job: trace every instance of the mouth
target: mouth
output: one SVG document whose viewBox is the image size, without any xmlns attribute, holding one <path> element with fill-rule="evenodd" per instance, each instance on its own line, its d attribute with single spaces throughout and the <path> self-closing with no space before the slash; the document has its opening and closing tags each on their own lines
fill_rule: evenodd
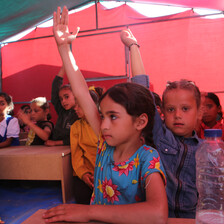
<svg viewBox="0 0 224 224">
<path fill-rule="evenodd" d="M 112 138 L 112 136 L 107 134 L 103 134 L 103 138 L 106 140 Z"/>
<path fill-rule="evenodd" d="M 174 123 L 173 125 L 176 127 L 181 127 L 185 125 L 182 123 Z"/>
</svg>

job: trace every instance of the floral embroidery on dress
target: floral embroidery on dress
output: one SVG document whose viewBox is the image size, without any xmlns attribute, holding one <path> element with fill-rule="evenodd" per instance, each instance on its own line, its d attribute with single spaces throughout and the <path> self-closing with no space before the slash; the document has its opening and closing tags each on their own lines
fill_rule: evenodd
<svg viewBox="0 0 224 224">
<path fill-rule="evenodd" d="M 139 155 L 138 153 L 135 159 L 134 157 L 134 166 L 137 168 L 139 165 Z"/>
<path fill-rule="evenodd" d="M 115 171 L 119 171 L 119 176 L 121 176 L 122 174 L 126 174 L 124 175 L 128 176 L 130 170 L 131 171 L 133 170 L 133 166 L 135 162 L 134 161 L 130 161 L 132 162 L 126 164 L 126 162 L 122 162 L 118 164 L 115 163 L 114 166 L 113 170 Z"/>
<path fill-rule="evenodd" d="M 160 158 L 159 157 L 157 158 L 153 157 L 153 160 L 150 161 L 150 167 L 149 165 L 148 169 L 155 169 L 155 168 L 160 170 Z"/>
<path fill-rule="evenodd" d="M 118 186 L 112 184 L 112 180 L 110 178 L 108 181 L 106 177 L 104 182 L 103 180 L 102 186 L 103 190 L 103 197 L 108 199 L 107 200 L 107 201 L 112 203 L 113 205 L 114 201 L 119 201 L 118 197 L 120 194 L 120 193 L 117 189 Z"/>
</svg>

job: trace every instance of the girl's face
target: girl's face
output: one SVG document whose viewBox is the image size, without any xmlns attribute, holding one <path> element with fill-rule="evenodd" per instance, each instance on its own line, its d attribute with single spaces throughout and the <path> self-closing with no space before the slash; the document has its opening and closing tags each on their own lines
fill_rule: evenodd
<svg viewBox="0 0 224 224">
<path fill-rule="evenodd" d="M 0 96 L 0 115 L 2 116 L 6 116 L 9 109 L 8 103 L 6 101 L 4 97 Z"/>
<path fill-rule="evenodd" d="M 204 106 L 204 111 L 203 115 L 202 120 L 205 124 L 212 127 L 213 126 L 216 124 L 216 120 L 218 112 L 220 112 L 220 108 L 215 104 L 213 100 L 207 97 L 205 97 Z"/>
<path fill-rule="evenodd" d="M 75 98 L 71 90 L 69 89 L 64 89 L 60 90 L 59 94 L 59 98 L 62 106 L 65 110 L 68 110 L 74 108 L 75 104 Z"/>
<path fill-rule="evenodd" d="M 127 113 L 125 108 L 121 105 L 115 102 L 107 95 L 101 102 L 100 107 L 100 111 L 102 120 L 101 127 L 102 134 L 108 144 L 112 146 L 116 146 L 124 144 L 128 142 L 137 134 L 135 126 L 135 122 L 132 116 L 131 116 Z"/>
<path fill-rule="evenodd" d="M 168 128 L 176 135 L 179 136 L 188 137 L 192 136 L 192 132 L 195 128 L 199 117 L 199 110 L 198 110 L 196 101 L 194 93 L 189 90 L 181 89 L 175 89 L 167 92 L 164 98 L 164 113 L 165 123 Z"/>
<path fill-rule="evenodd" d="M 77 101 L 76 102 L 75 109 L 76 113 L 79 118 L 84 118 L 85 117 L 84 113 L 82 109 L 79 105 Z"/>
<path fill-rule="evenodd" d="M 48 110 L 44 110 L 39 106 L 35 103 L 31 103 L 31 118 L 32 120 L 38 122 L 36 121 L 41 121 L 46 120 L 48 112 L 49 112 Z"/>
</svg>

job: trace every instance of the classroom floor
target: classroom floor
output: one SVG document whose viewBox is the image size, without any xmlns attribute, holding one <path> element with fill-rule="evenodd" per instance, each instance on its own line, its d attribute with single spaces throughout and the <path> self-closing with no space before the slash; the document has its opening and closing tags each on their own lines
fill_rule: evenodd
<svg viewBox="0 0 224 224">
<path fill-rule="evenodd" d="M 4 180 L 0 180 L 0 216 L 3 221 L 7 224 L 20 224 L 33 214 L 40 209 L 47 209 L 55 206 L 62 203 L 62 196 L 60 182 L 58 181 L 32 181 Z"/>
</svg>

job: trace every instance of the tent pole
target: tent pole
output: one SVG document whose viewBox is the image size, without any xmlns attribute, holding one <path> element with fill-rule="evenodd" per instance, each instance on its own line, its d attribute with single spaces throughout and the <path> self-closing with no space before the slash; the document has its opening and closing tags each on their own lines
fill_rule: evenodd
<svg viewBox="0 0 224 224">
<path fill-rule="evenodd" d="M 0 92 L 2 92 L 2 47 L 0 44 Z"/>
<path fill-rule="evenodd" d="M 96 0 L 95 1 L 95 6 L 96 20 L 96 30 L 98 30 L 98 9 L 97 5 L 98 1 Z"/>
</svg>

